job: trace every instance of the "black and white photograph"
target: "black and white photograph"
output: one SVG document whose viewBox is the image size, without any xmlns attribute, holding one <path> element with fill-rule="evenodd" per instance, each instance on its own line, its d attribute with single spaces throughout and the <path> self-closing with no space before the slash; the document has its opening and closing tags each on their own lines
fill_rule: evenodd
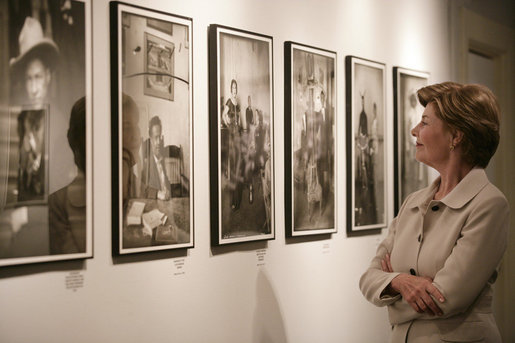
<svg viewBox="0 0 515 343">
<path fill-rule="evenodd" d="M 113 254 L 120 255 L 161 250 L 194 247 L 193 196 L 193 118 L 192 49 L 191 42 L 193 21 L 189 18 L 115 2 L 111 2 L 112 144 Z"/>
<path fill-rule="evenodd" d="M 348 232 L 352 233 L 357 231 L 379 229 L 386 227 L 387 215 L 386 202 L 388 198 L 387 189 L 387 173 L 386 166 L 387 156 L 386 103 L 385 64 L 347 55 L 346 62 L 347 143 L 347 208 Z"/>
<path fill-rule="evenodd" d="M 274 215 L 273 87 L 273 39 L 269 36 L 217 25 L 209 25 L 209 80 L 210 102 L 210 172 L 211 194 L 211 240 L 213 245 L 219 245 L 249 241 L 275 239 Z"/>
<path fill-rule="evenodd" d="M 162 75 L 174 75 L 174 44 L 171 42 L 153 35 L 145 31 L 145 65 L 146 69 L 145 82 L 145 95 L 151 95 L 169 100 L 173 100 L 173 78 Z"/>
<path fill-rule="evenodd" d="M 37 106 L 33 108 L 29 107 L 21 108 L 11 108 L 7 141 L 9 145 L 7 150 L 8 158 L 7 164 L 8 168 L 7 174 L 11 176 L 7 178 L 7 189 L 5 201 L 6 206 L 16 206 L 41 204 L 43 205 L 47 202 L 48 194 L 48 153 L 47 149 L 48 145 L 48 110 L 47 106 Z"/>
<path fill-rule="evenodd" d="M 286 237 L 336 232 L 336 165 L 335 161 L 336 151 L 335 137 L 336 123 L 336 52 L 330 51 L 292 42 L 285 42 L 285 153 L 286 157 L 285 170 L 285 207 Z"/>
<path fill-rule="evenodd" d="M 0 167 L 0 266 L 89 258 L 93 256 L 92 201 L 92 153 L 91 66 L 91 3 L 87 1 L 33 0 L 0 0 L 0 89 Z"/>
<path fill-rule="evenodd" d="M 393 67 L 394 97 L 394 124 L 395 148 L 394 152 L 395 168 L 395 180 L 394 184 L 395 194 L 395 213 L 397 213 L 402 203 L 410 193 L 414 192 L 427 186 L 429 182 L 428 177 L 428 167 L 415 159 L 416 147 L 416 139 L 410 132 L 420 121 L 424 109 L 417 99 L 417 90 L 428 84 L 429 73 L 398 67 Z"/>
</svg>

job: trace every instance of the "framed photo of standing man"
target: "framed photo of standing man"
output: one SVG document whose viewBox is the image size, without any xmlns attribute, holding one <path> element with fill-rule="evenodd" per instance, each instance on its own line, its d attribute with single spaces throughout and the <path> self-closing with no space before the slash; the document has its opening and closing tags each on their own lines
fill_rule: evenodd
<svg viewBox="0 0 515 343">
<path fill-rule="evenodd" d="M 0 142 L 0 266 L 88 258 L 93 256 L 92 199 L 92 153 L 91 58 L 91 1 L 68 1 L 65 7 L 60 0 L 33 0 L 23 6 L 12 0 L 0 8 L 0 31 L 5 33 L 0 39 L 0 137 L 5 137 Z"/>
<path fill-rule="evenodd" d="M 394 107 L 394 140 L 395 144 L 394 155 L 394 159 L 395 163 L 394 168 L 394 188 L 395 192 L 394 197 L 394 213 L 397 214 L 402 203 L 410 193 L 414 192 L 427 186 L 429 182 L 429 167 L 419 162 L 415 159 L 416 147 L 416 140 L 411 134 L 411 130 L 420 122 L 424 109 L 420 104 L 417 98 L 417 90 L 428 84 L 429 73 L 394 66 L 393 71 Z"/>
<path fill-rule="evenodd" d="M 211 237 L 212 245 L 221 245 L 242 242 L 273 239 L 275 235 L 274 208 L 273 76 L 273 37 L 218 25 L 210 25 L 209 30 L 209 79 L 210 101 L 210 172 L 211 194 Z"/>
<path fill-rule="evenodd" d="M 347 133 L 346 137 L 347 157 L 347 230 L 348 234 L 369 233 L 379 233 L 381 228 L 387 227 L 388 176 L 386 166 L 388 160 L 387 145 L 386 86 L 386 68 L 385 64 L 353 56 L 346 56 L 346 125 Z"/>
</svg>

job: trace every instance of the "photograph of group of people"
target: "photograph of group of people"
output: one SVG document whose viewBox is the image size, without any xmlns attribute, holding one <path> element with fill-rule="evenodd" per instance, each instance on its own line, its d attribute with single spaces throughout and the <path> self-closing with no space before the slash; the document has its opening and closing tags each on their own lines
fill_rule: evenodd
<svg viewBox="0 0 515 343">
<path fill-rule="evenodd" d="M 219 55 L 218 64 L 220 72 L 219 87 L 219 111 L 217 115 L 219 136 L 218 161 L 219 198 L 218 207 L 220 217 L 219 236 L 221 241 L 228 242 L 251 239 L 259 239 L 273 234 L 273 162 L 272 91 L 271 40 L 241 34 L 232 34 L 221 30 L 219 37 Z"/>
<path fill-rule="evenodd" d="M 336 71 L 336 53 L 311 48 L 293 44 L 291 52 L 291 80 L 287 80 L 291 85 L 291 140 L 292 152 L 291 159 L 292 167 L 291 184 L 292 214 L 292 227 L 293 233 L 311 230 L 315 233 L 328 232 L 335 232 L 335 125 L 336 85 L 335 75 Z M 286 49 L 291 48 L 288 44 Z"/>
<path fill-rule="evenodd" d="M 193 219 L 191 177 L 192 171 L 192 87 L 190 83 L 192 54 L 189 45 L 191 33 L 191 20 L 158 13 L 117 3 L 116 8 L 119 37 L 117 56 L 120 62 L 117 67 L 119 77 L 114 86 L 118 91 L 118 103 L 114 111 L 118 114 L 117 128 L 120 139 L 113 142 L 118 152 L 118 169 L 114 170 L 115 192 L 119 196 L 117 221 L 113 230 L 117 239 L 115 253 L 121 254 L 193 246 Z"/>
<path fill-rule="evenodd" d="M 91 118 L 89 82 L 86 75 L 90 72 L 90 62 L 87 56 L 90 48 L 86 30 L 89 7 L 82 1 L 23 0 L 19 1 L 2 1 L 0 26 L 7 39 L 0 40 L 0 123 L 0 137 L 7 137 L 0 142 L 0 265 L 61 259 L 88 257 L 92 254 L 90 208 L 90 142 L 89 138 Z"/>
</svg>

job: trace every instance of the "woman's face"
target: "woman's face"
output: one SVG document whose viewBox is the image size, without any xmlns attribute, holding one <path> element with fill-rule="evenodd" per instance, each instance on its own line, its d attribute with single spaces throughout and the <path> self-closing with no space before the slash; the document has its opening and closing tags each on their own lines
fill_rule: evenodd
<svg viewBox="0 0 515 343">
<path fill-rule="evenodd" d="M 447 125 L 440 119 L 438 117 L 435 112 L 436 105 L 433 103 L 429 103 L 423 112 L 421 121 L 411 130 L 412 135 L 416 138 L 416 156 L 417 161 L 421 162 L 438 170 L 440 166 L 443 166 L 449 160 L 450 152 L 450 146 L 452 143 L 453 136 Z"/>
<path fill-rule="evenodd" d="M 237 84 L 234 82 L 232 82 L 231 87 L 231 94 L 234 96 L 236 96 L 237 92 Z"/>
</svg>

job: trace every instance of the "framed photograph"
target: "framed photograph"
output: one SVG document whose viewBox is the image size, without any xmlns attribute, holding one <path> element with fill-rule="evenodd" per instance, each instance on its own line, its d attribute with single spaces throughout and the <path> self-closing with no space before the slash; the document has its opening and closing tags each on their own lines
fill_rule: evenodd
<svg viewBox="0 0 515 343">
<path fill-rule="evenodd" d="M 174 79 L 166 75 L 174 75 L 174 44 L 170 41 L 160 38 L 145 31 L 144 38 L 145 53 L 144 57 L 145 73 L 144 94 L 162 98 L 169 100 L 174 100 Z"/>
<path fill-rule="evenodd" d="M 416 148 L 415 143 L 416 139 L 411 134 L 411 129 L 415 127 L 420 121 L 424 109 L 418 101 L 417 95 L 417 91 L 428 84 L 429 73 L 407 69 L 399 67 L 393 67 L 393 74 L 394 104 L 394 140 L 395 144 L 394 155 L 394 196 L 395 200 L 394 205 L 394 211 L 396 216 L 403 202 L 409 194 L 427 186 L 429 182 L 428 175 L 428 167 L 415 159 Z"/>
<path fill-rule="evenodd" d="M 285 203 L 286 233 L 287 237 L 336 232 L 336 198 L 335 194 L 336 184 L 336 142 L 335 138 L 336 126 L 336 66 L 337 56 L 335 52 L 292 42 L 285 42 L 285 149 Z"/>
<path fill-rule="evenodd" d="M 68 6 L 62 8 L 60 0 L 35 0 L 23 6 L 11 1 L 0 7 L 0 18 L 9 18 L 0 22 L 0 51 L 0 169 L 0 266 L 89 258 L 93 256 L 92 197 L 92 127 L 91 76 L 92 72 L 91 39 L 91 1 L 70 1 Z"/>
<path fill-rule="evenodd" d="M 12 176 L 5 178 L 6 186 L 5 207 L 15 207 L 47 204 L 49 183 L 48 176 L 48 134 L 49 130 L 48 113 L 48 106 L 38 106 L 33 108 L 29 107 L 14 107 L 10 109 L 9 123 L 7 141 L 7 175 Z"/>
<path fill-rule="evenodd" d="M 386 162 L 388 158 L 387 152 L 386 103 L 385 64 L 372 61 L 352 56 L 346 56 L 346 108 L 347 184 L 347 232 L 351 234 L 368 230 L 371 234 L 387 226 L 387 203 L 388 195 Z"/>
<path fill-rule="evenodd" d="M 217 25 L 209 25 L 209 79 L 210 101 L 210 173 L 211 195 L 211 239 L 214 246 L 248 241 L 267 240 L 275 238 L 274 208 L 273 77 L 273 37 Z"/>
<path fill-rule="evenodd" d="M 194 247 L 193 179 L 193 98 L 192 51 L 189 42 L 192 36 L 192 19 L 117 2 L 110 2 L 111 20 L 112 164 L 113 254 L 120 255 L 170 249 Z M 161 28 L 173 28 L 168 31 Z"/>
</svg>

